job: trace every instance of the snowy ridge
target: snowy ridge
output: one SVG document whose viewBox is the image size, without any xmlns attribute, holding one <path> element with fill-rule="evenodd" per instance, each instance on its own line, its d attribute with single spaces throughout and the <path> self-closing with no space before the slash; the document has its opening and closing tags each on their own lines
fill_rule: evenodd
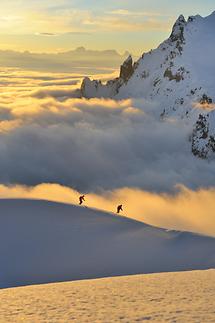
<svg viewBox="0 0 215 323">
<path fill-rule="evenodd" d="M 131 219 L 87 208 L 45 201 L 31 200 L 9 200 L 0 200 L 0 257 L 1 261 L 0 282 L 1 288 L 33 284 L 122 275 L 157 272 L 215 268 L 215 239 L 208 237 L 186 232 L 172 231 L 156 228 Z"/>
<path fill-rule="evenodd" d="M 173 116 L 184 119 L 191 124 L 191 130 L 197 120 L 200 113 L 207 113 L 204 108 L 206 104 L 210 106 L 210 110 L 214 109 L 213 102 L 215 102 L 215 36 L 214 32 L 215 26 L 215 11 L 209 16 L 204 18 L 198 15 L 189 17 L 187 21 L 182 15 L 178 18 L 173 27 L 170 37 L 165 41 L 156 49 L 144 54 L 138 61 L 128 68 L 128 78 L 122 77 L 121 70 L 119 78 L 105 84 L 98 81 L 91 81 L 88 78 L 83 81 L 82 88 L 82 96 L 89 98 L 94 97 L 109 97 L 117 99 L 132 98 L 141 98 L 158 103 L 159 112 L 163 119 Z M 122 66 L 127 66 L 128 62 L 132 62 L 130 56 Z M 209 124 L 214 128 L 215 124 Z M 202 157 L 200 153 L 195 155 Z M 197 146 L 196 152 L 199 150 Z"/>
</svg>

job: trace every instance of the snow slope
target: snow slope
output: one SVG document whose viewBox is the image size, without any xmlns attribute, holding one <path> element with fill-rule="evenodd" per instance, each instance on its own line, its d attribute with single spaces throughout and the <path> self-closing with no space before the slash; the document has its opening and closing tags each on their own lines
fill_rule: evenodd
<svg viewBox="0 0 215 323">
<path fill-rule="evenodd" d="M 196 323 L 198 322 L 207 323 L 215 321 L 215 270 L 208 271 L 199 271 L 175 273 L 169 273 L 112 278 L 45 285 L 14 288 L 0 291 L 0 321 L 6 323 L 22 322 L 29 323 L 35 322 L 46 323 L 72 322 L 85 323 L 100 322 L 104 323 L 115 322 L 166 322 Z"/>
<path fill-rule="evenodd" d="M 86 78 L 83 82 L 81 90 L 83 96 L 88 98 L 95 97 L 109 97 L 117 99 L 132 98 L 144 98 L 145 100 L 154 102 L 158 104 L 158 112 L 164 119 L 172 116 L 182 118 L 191 123 L 191 133 L 194 126 L 194 133 L 196 129 L 196 122 L 200 113 L 206 114 L 214 111 L 215 93 L 215 35 L 214 31 L 215 27 L 215 11 L 209 16 L 204 18 L 198 15 L 189 17 L 187 21 L 182 15 L 178 18 L 173 27 L 170 37 L 166 40 L 156 49 L 146 53 L 131 67 L 132 62 L 130 57 L 122 64 L 119 78 L 104 84 L 100 82 Z M 198 157 L 206 157 L 212 151 L 210 143 L 210 137 L 209 135 L 203 143 L 197 135 L 192 142 L 195 153 Z M 215 127 L 215 122 L 209 125 L 213 130 Z M 207 154 L 201 154 L 202 148 Z M 212 140 L 215 140 L 214 133 Z"/>
<path fill-rule="evenodd" d="M 0 200 L 0 259 L 1 263 L 0 278 L 0 288 L 30 284 L 34 284 L 110 276 L 155 272 L 215 268 L 215 239 L 190 233 L 164 230 L 150 226 L 140 222 L 88 208 L 37 200 L 9 200 Z"/>
</svg>

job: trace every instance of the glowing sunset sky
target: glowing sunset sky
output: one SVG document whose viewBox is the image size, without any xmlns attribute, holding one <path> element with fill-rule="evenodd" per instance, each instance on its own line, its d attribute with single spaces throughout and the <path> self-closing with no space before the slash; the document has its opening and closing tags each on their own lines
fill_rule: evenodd
<svg viewBox="0 0 215 323">
<path fill-rule="evenodd" d="M 155 47 L 160 42 L 168 36 L 173 23 L 182 12 L 185 16 L 199 14 L 204 16 L 209 15 L 215 8 L 212 0 L 205 0 L 204 2 L 200 0 L 192 1 L 182 0 L 178 1 L 174 0 L 153 0 L 149 1 L 143 0 L 63 0 L 58 0 L 54 1 L 48 0 L 10 0 L 1 4 L 0 21 L 0 39 L 1 45 L 0 49 L 27 50 L 39 52 L 44 51 L 61 51 L 73 49 L 79 46 L 84 46 L 91 49 L 105 49 L 114 48 L 121 52 L 128 50 L 135 54 L 139 54 L 143 51 Z"/>
</svg>

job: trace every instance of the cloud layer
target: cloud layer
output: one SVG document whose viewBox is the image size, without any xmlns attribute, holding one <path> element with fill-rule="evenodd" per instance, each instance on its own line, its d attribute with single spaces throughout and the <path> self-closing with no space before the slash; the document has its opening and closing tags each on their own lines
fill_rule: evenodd
<svg viewBox="0 0 215 323">
<path fill-rule="evenodd" d="M 163 192 L 174 191 L 175 185 L 182 184 L 190 188 L 208 187 L 214 185 L 215 161 L 205 162 L 194 157 L 191 153 L 191 146 L 189 140 L 190 133 L 192 128 L 183 121 L 169 120 L 162 122 L 159 117 L 160 112 L 156 104 L 152 105 L 142 100 L 126 100 L 120 101 L 96 99 L 89 100 L 83 99 L 73 99 L 75 86 L 68 85 L 68 80 L 55 79 L 52 86 L 47 86 L 53 81 L 43 81 L 44 85 L 40 85 L 35 91 L 35 79 L 29 81 L 25 88 L 19 88 L 20 79 L 10 86 L 11 91 L 1 96 L 0 123 L 0 181 L 5 184 L 17 184 L 34 185 L 46 182 L 51 182 L 73 187 L 85 192 L 93 192 L 124 187 L 135 187 L 150 191 Z"/>
</svg>

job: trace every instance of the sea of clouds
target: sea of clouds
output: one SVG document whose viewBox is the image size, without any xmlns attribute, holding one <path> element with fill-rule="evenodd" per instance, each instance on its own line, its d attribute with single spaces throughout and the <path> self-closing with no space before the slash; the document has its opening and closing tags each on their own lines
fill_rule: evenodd
<svg viewBox="0 0 215 323">
<path fill-rule="evenodd" d="M 113 189 L 123 187 L 134 187 L 157 192 L 171 192 L 177 184 L 182 184 L 190 188 L 206 187 L 214 185 L 215 162 L 202 160 L 193 156 L 191 152 L 191 144 L 189 140 L 193 127 L 183 121 L 171 119 L 162 122 L 156 112 L 156 106 L 149 105 L 143 100 L 126 100 L 120 101 L 97 99 L 86 100 L 70 98 L 67 90 L 56 90 L 51 89 L 48 97 L 41 97 L 41 90 L 34 92 L 29 96 L 24 96 L 7 105 L 2 105 L 0 111 L 0 182 L 6 184 L 17 184 L 34 185 L 46 182 L 51 183 L 57 183 L 75 188 L 84 192 L 93 192 L 105 189 Z M 62 100 L 62 91 L 65 92 Z"/>
<path fill-rule="evenodd" d="M 105 200 L 114 192 L 116 199 L 114 203 L 121 199 L 128 207 L 130 216 L 156 224 L 167 226 L 172 223 L 163 219 L 174 215 L 172 202 L 166 198 L 165 203 L 171 207 L 162 209 L 162 214 L 156 209 L 156 221 L 152 221 L 152 215 L 143 217 L 141 210 L 131 206 L 142 205 L 139 201 L 146 199 L 146 194 L 150 194 L 152 204 L 154 194 L 158 199 L 165 195 L 169 197 L 182 194 L 181 186 L 195 193 L 202 189 L 210 191 L 214 187 L 215 169 L 215 161 L 209 161 L 198 159 L 192 155 L 190 139 L 192 131 L 192 125 L 183 120 L 169 119 L 164 121 L 160 120 L 160 112 L 156 103 L 152 104 L 143 100 L 130 99 L 119 101 L 99 99 L 82 99 L 74 98 L 76 79 L 66 76 L 60 81 L 63 76 L 46 78 L 37 76 L 28 77 L 28 83 L 21 81 L 25 77 L 21 75 L 17 80 L 13 78 L 14 83 L 7 87 L 4 83 L 4 90 L 0 98 L 0 182 L 4 188 L 13 185 L 22 185 L 30 187 L 44 183 L 55 183 L 85 193 L 98 197 L 105 196 Z M 104 202 L 91 205 L 100 208 L 111 210 L 111 207 L 106 206 Z M 137 200 L 130 202 L 129 197 L 136 192 L 141 192 Z M 127 190 L 127 197 L 120 198 L 120 190 Z M 186 198 L 191 209 L 193 203 L 189 204 L 190 198 Z M 181 228 L 179 221 L 173 221 Z M 194 228 L 198 231 L 209 232 L 208 231 Z M 192 229 L 189 225 L 182 228 Z"/>
</svg>

